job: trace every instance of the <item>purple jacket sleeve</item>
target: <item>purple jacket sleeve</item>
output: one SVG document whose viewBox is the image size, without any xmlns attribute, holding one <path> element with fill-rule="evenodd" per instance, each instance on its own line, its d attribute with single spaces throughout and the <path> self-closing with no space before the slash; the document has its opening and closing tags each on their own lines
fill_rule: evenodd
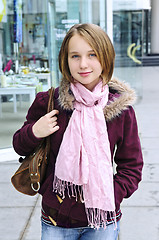
<svg viewBox="0 0 159 240">
<path fill-rule="evenodd" d="M 114 160 L 117 165 L 116 172 L 117 170 L 117 172 L 114 177 L 114 185 L 115 195 L 116 209 L 119 209 L 120 205 L 121 201 L 122 203 L 123 198 L 127 198 L 131 196 L 134 191 L 138 188 L 138 184 L 141 180 L 142 173 L 143 161 L 141 147 L 139 138 L 138 133 L 137 123 L 136 120 L 135 113 L 132 107 L 129 108 L 129 109 L 125 111 L 124 115 L 121 120 L 122 122 L 120 126 L 122 128 L 118 128 L 120 132 L 120 136 L 121 136 L 117 144 L 117 148 L 115 153 Z"/>
<path fill-rule="evenodd" d="M 41 141 L 43 139 L 39 138 L 35 137 L 35 136 L 32 131 L 32 127 L 37 120 L 41 117 L 47 113 L 47 107 L 48 99 L 49 97 L 47 92 L 42 92 L 44 93 L 38 93 L 33 103 L 29 109 L 26 118 L 26 120 L 23 125 L 22 128 L 15 132 L 14 136 L 13 137 L 13 145 L 14 149 L 18 154 L 22 156 L 26 156 L 30 154 L 38 145 Z"/>
</svg>

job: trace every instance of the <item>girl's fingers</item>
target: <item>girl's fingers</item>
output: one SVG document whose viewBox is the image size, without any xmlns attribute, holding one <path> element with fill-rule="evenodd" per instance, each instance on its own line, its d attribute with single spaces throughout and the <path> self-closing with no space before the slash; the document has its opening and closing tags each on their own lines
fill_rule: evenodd
<svg viewBox="0 0 159 240">
<path fill-rule="evenodd" d="M 55 121 L 52 123 L 52 127 L 55 127 L 57 124 L 57 122 Z"/>
<path fill-rule="evenodd" d="M 57 124 L 57 119 L 56 115 L 59 114 L 59 111 L 54 109 L 55 110 L 53 110 L 39 119 L 33 126 L 33 132 L 36 137 L 45 137 L 53 133 L 59 129 L 59 126 Z"/>
<path fill-rule="evenodd" d="M 56 116 L 51 118 L 51 122 L 53 123 L 57 121 L 57 117 Z"/>
<path fill-rule="evenodd" d="M 53 132 L 51 133 L 53 133 L 59 130 L 59 126 L 57 124 L 54 128 L 53 126 Z"/>
<path fill-rule="evenodd" d="M 55 109 L 46 114 L 48 117 L 52 117 L 59 114 L 59 111 Z"/>
</svg>

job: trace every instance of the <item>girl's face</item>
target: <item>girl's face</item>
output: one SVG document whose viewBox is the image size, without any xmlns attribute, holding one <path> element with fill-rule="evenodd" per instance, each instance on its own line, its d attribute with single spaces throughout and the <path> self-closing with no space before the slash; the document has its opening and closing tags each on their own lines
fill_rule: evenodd
<svg viewBox="0 0 159 240">
<path fill-rule="evenodd" d="M 70 71 L 71 74 L 74 79 L 79 82 L 92 92 L 93 89 L 99 81 L 100 76 L 102 72 L 102 67 L 93 49 L 92 48 L 80 35 L 76 34 L 70 39 L 68 47 L 68 63 Z"/>
</svg>

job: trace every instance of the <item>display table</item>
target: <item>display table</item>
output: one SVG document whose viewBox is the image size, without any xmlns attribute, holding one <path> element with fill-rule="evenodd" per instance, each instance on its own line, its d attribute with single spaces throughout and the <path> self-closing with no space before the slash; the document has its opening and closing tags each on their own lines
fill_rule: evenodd
<svg viewBox="0 0 159 240">
<path fill-rule="evenodd" d="M 16 96 L 17 95 L 28 94 L 30 97 L 30 104 L 34 101 L 36 92 L 36 87 L 30 87 L 26 86 L 20 87 L 16 86 L 18 87 L 12 87 L 0 88 L 0 118 L 2 115 L 2 94 L 3 96 L 8 95 L 13 95 L 13 99 L 14 113 L 18 112 L 17 111 Z"/>
<path fill-rule="evenodd" d="M 50 88 L 51 88 L 50 74 L 51 73 L 37 73 L 32 75 L 35 76 L 40 80 L 42 79 L 46 79 L 47 81 L 48 90 Z"/>
</svg>

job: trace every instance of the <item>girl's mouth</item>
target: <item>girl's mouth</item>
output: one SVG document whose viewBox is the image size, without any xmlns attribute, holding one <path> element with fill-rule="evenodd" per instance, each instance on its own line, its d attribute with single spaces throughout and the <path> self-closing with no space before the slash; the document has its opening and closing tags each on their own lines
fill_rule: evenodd
<svg viewBox="0 0 159 240">
<path fill-rule="evenodd" d="M 79 75 L 83 77 L 87 77 L 91 72 L 79 72 Z"/>
</svg>

